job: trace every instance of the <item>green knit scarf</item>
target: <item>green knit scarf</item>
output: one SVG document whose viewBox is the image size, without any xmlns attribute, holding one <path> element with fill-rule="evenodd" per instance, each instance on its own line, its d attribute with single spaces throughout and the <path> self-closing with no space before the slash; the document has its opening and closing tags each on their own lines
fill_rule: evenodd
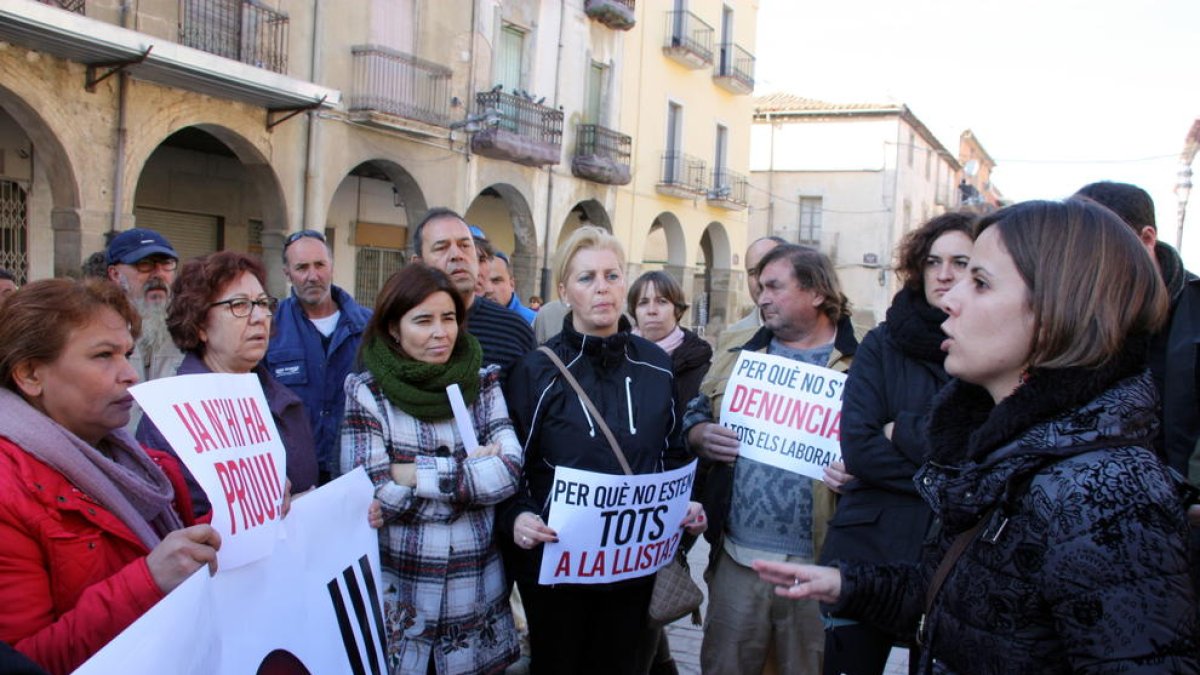
<svg viewBox="0 0 1200 675">
<path fill-rule="evenodd" d="M 424 421 L 434 421 L 452 418 L 453 414 L 446 391 L 448 384 L 456 383 L 460 386 L 466 404 L 470 406 L 478 399 L 480 388 L 479 372 L 482 362 L 482 350 L 476 338 L 464 332 L 460 334 L 450 358 L 446 364 L 432 364 L 413 360 L 399 355 L 378 337 L 370 341 L 363 353 L 364 364 L 391 403 L 406 413 Z"/>
</svg>

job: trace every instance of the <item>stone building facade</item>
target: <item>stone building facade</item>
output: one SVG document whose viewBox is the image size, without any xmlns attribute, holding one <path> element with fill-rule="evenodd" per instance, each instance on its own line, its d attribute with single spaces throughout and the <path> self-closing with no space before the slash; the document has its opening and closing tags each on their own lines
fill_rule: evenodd
<svg viewBox="0 0 1200 675">
<path fill-rule="evenodd" d="M 285 234 L 302 228 L 325 231 L 335 255 L 335 281 L 369 305 L 382 281 L 409 258 L 408 228 L 431 206 L 447 206 L 461 212 L 512 257 L 520 295 L 554 295 L 549 276 L 554 248 L 566 233 L 586 221 L 611 229 L 629 248 L 631 274 L 641 270 L 648 254 L 682 277 L 695 277 L 720 305 L 732 302 L 725 291 L 745 235 L 744 205 L 727 211 L 729 172 L 706 176 L 705 185 L 665 207 L 659 204 L 666 102 L 654 99 L 655 114 L 643 120 L 639 97 L 668 93 L 697 111 L 684 134 L 692 134 L 710 114 L 730 130 L 722 168 L 744 170 L 748 161 L 749 91 L 753 83 L 753 36 L 757 2 L 694 0 L 691 8 L 625 0 L 139 0 L 0 0 L 0 262 L 28 279 L 77 273 L 82 259 L 103 247 L 111 233 L 136 225 L 162 230 L 186 257 L 225 248 L 260 254 L 267 263 L 272 293 L 286 293 L 279 258 Z M 694 22 L 668 23 L 668 17 L 695 12 L 720 25 L 723 8 L 735 7 L 739 21 L 709 35 L 707 59 L 699 69 L 674 65 L 670 54 L 693 43 Z M 646 254 L 646 241 L 658 241 L 663 252 Z"/>
</svg>

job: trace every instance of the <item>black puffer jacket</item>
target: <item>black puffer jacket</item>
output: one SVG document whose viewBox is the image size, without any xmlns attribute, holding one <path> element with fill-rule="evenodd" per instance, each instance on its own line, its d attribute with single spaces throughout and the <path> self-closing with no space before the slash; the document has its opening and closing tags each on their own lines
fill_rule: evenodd
<svg viewBox="0 0 1200 675">
<path fill-rule="evenodd" d="M 1097 370 L 1034 371 L 1030 379 L 996 407 L 983 389 L 955 381 L 937 397 L 930 430 L 932 459 L 917 476 L 919 489 L 939 519 L 921 565 L 843 563 L 842 601 L 833 609 L 840 615 L 868 620 L 899 635 L 913 635 L 933 572 L 954 539 L 984 517 L 990 519 L 950 572 L 927 620 L 928 636 L 920 667 L 921 673 L 1200 673 L 1200 646 L 1193 592 L 1187 573 L 1186 528 L 1179 480 L 1155 456 L 1150 444 L 1157 430 L 1156 397 L 1149 373 L 1137 373 L 1142 359 L 1127 356 L 1111 366 Z"/>
<path fill-rule="evenodd" d="M 847 469 L 856 479 L 843 488 L 822 554 L 822 561 L 851 560 L 874 562 L 917 561 L 933 513 L 917 492 L 912 478 L 926 459 L 928 413 L 935 395 L 950 380 L 943 368 L 945 354 L 939 347 L 945 336 L 939 327 L 947 315 L 926 303 L 922 292 L 905 289 L 897 294 L 887 314 L 887 322 L 870 331 L 860 344 L 847 378 L 843 402 L 841 426 L 841 446 Z M 887 423 L 894 424 L 890 441 L 883 433 Z"/>
<path fill-rule="evenodd" d="M 575 392 L 544 353 L 534 350 L 517 362 L 506 382 L 505 393 L 514 429 L 525 450 L 524 472 L 516 495 L 497 507 L 498 528 L 508 574 L 515 579 L 536 584 L 544 546 L 527 551 L 512 544 L 513 523 L 519 514 L 528 510 L 548 519 L 548 504 L 555 468 L 561 466 L 609 474 L 624 473 L 602 432 L 596 426 Z M 653 343 L 629 333 L 629 323 L 622 317 L 620 331 L 608 339 L 581 335 L 572 327 L 572 315 L 566 315 L 562 332 L 544 343 L 560 357 L 603 416 L 635 474 L 648 474 L 684 465 L 690 458 L 684 449 L 675 412 L 670 356 Z"/>
</svg>

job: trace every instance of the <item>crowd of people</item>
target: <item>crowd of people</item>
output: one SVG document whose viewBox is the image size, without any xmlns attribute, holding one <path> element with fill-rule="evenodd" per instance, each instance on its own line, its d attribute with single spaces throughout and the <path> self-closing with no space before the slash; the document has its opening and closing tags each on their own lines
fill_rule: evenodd
<svg viewBox="0 0 1200 675">
<path fill-rule="evenodd" d="M 289 500 L 361 466 L 375 488 L 367 523 L 378 529 L 386 664 L 390 673 L 503 673 L 522 661 L 530 673 L 662 674 L 676 672 L 664 627 L 648 618 L 655 574 L 596 584 L 540 584 L 543 554 L 562 534 L 548 524 L 557 469 L 651 476 L 699 461 L 684 519 L 670 525 L 688 548 L 702 534 L 708 545 L 702 672 L 881 675 L 894 646 L 908 647 L 910 673 L 1200 673 L 1200 510 L 1196 497 L 1200 479 L 1200 281 L 1156 235 L 1151 198 L 1134 185 L 1097 182 L 1065 200 L 1024 202 L 981 216 L 958 211 L 940 215 L 904 236 L 894 268 L 899 289 L 879 326 L 861 326 L 827 254 L 771 236 L 750 243 L 745 258 L 752 309 L 711 343 L 684 325 L 689 305 L 678 279 L 655 270 L 629 281 L 623 246 L 603 228 L 580 226 L 558 247 L 552 279 L 559 299 L 520 301 L 512 260 L 451 209 L 433 208 L 411 229 L 413 260 L 387 280 L 369 309 L 333 283 L 333 260 L 323 232 L 302 230 L 285 237 L 281 264 L 292 291 L 282 302 L 268 294 L 262 261 L 228 250 L 184 261 L 161 234 L 141 227 L 117 234 L 83 279 L 36 280 L 18 289 L 13 274 L 0 273 L 0 673 L 70 673 L 195 571 L 218 566 L 221 545 L 207 496 L 127 390 L 141 380 L 200 373 L 255 373 L 286 451 Z M 819 480 L 745 456 L 739 435 L 721 423 L 722 400 L 740 357 L 758 352 L 846 375 L 838 436 L 844 461 L 831 463 Z M 467 447 L 446 388 L 459 390 L 477 439 Z"/>
</svg>

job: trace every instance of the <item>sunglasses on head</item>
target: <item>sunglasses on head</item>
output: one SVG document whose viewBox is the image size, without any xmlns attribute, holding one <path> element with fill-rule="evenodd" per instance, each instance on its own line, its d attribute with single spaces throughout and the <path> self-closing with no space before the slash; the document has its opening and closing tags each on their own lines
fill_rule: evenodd
<svg viewBox="0 0 1200 675">
<path fill-rule="evenodd" d="M 284 245 L 285 250 L 291 245 L 300 239 L 305 238 L 314 238 L 324 243 L 326 240 L 324 234 L 318 231 L 309 229 L 305 229 L 292 233 L 285 238 Z"/>
</svg>

